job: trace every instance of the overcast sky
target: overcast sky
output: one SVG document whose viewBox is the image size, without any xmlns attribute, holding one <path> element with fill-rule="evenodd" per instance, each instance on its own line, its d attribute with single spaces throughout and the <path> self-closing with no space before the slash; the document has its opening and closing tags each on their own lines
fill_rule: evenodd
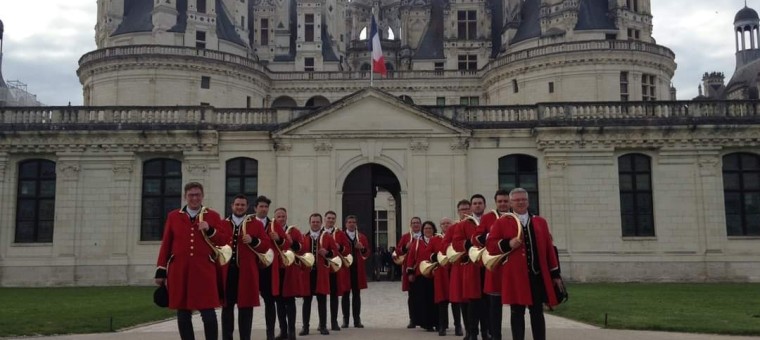
<svg viewBox="0 0 760 340">
<path fill-rule="evenodd" d="M 27 84 L 30 92 L 38 95 L 38 99 L 46 105 L 82 105 L 82 91 L 76 72 L 79 56 L 95 49 L 94 30 L 96 19 L 96 0 L 0 0 L 0 18 L 5 24 L 3 65 L 2 72 L 5 80 L 20 80 Z M 697 95 L 697 87 L 701 80 L 701 75 L 707 71 L 723 71 L 729 79 L 733 72 L 735 47 L 732 32 L 734 14 L 745 5 L 743 0 L 652 0 L 654 21 L 654 36 L 658 43 L 675 51 L 678 67 L 673 81 L 678 91 L 678 99 L 690 99 Z M 749 7 L 760 9 L 760 0 L 748 0 Z"/>
</svg>

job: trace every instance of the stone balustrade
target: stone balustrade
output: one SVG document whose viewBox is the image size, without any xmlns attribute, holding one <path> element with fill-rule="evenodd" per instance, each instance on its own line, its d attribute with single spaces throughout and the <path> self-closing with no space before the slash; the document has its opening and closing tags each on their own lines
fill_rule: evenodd
<svg viewBox="0 0 760 340">
<path fill-rule="evenodd" d="M 630 124 L 634 121 L 667 124 L 671 122 L 681 123 L 687 121 L 695 123 L 706 122 L 715 123 L 740 121 L 745 118 L 760 123 L 760 101 L 684 101 L 542 103 L 534 105 L 506 106 L 421 106 L 430 112 L 475 128 L 522 126 L 586 125 L 591 124 L 599 125 Z M 244 109 L 220 109 L 208 106 L 136 107 L 97 107 L 65 106 L 61 107 L 0 107 L 0 130 L 40 130 L 53 129 L 70 130 L 93 129 L 153 129 L 193 127 L 208 129 L 231 130 L 238 129 L 267 130 L 312 113 L 311 108 Z"/>
</svg>

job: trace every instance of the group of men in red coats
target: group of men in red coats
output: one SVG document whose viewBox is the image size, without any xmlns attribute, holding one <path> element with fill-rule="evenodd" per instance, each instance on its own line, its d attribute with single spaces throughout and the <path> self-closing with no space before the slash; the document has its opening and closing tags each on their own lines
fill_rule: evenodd
<svg viewBox="0 0 760 340">
<path fill-rule="evenodd" d="M 264 301 L 267 340 L 295 339 L 296 297 L 303 297 L 303 328 L 298 335 L 308 335 L 312 296 L 317 296 L 319 316 L 319 333 L 329 334 L 326 323 L 326 296 L 331 295 L 331 330 L 340 330 L 337 320 L 338 296 L 342 296 L 343 328 L 348 327 L 351 315 L 356 328 L 363 327 L 360 317 L 361 302 L 360 290 L 367 288 L 365 269 L 365 261 L 371 253 L 367 238 L 357 230 L 358 219 L 354 216 L 346 216 L 344 229 L 335 228 L 336 214 L 329 210 L 324 217 L 317 213 L 311 215 L 307 232 L 302 234 L 297 227 L 287 225 L 287 209 L 277 207 L 273 220 L 268 217 L 270 200 L 263 196 L 257 197 L 254 203 L 255 214 L 248 216 L 248 198 L 244 195 L 235 196 L 231 206 L 232 214 L 224 220 L 216 211 L 203 206 L 203 186 L 195 181 L 184 186 L 184 198 L 187 205 L 168 214 L 158 258 L 155 280 L 158 285 L 166 285 L 169 294 L 169 308 L 177 311 L 177 322 L 181 340 L 194 339 L 191 315 L 194 310 L 200 311 L 206 340 L 218 338 L 218 326 L 215 309 L 222 306 L 222 339 L 232 340 L 234 331 L 234 305 L 238 310 L 238 327 L 240 339 L 247 340 L 251 338 L 253 308 L 260 306 L 259 295 Z M 220 265 L 217 247 L 230 246 L 233 253 L 228 263 Z M 295 254 L 295 262 L 285 263 L 287 250 Z M 279 318 L 280 335 L 274 336 L 275 325 Z M 314 261 L 309 263 L 307 253 L 312 254 Z M 270 261 L 266 256 L 269 250 L 273 255 Z M 347 261 L 350 254 L 354 261 Z"/>
<path fill-rule="evenodd" d="M 460 220 L 454 223 L 448 218 L 441 219 L 442 234 L 435 234 L 435 224 L 430 221 L 423 222 L 417 217 L 412 218 L 409 232 L 402 236 L 396 247 L 395 260 L 403 259 L 407 275 L 403 275 L 402 290 L 409 292 L 408 303 L 410 321 L 408 328 L 420 326 L 429 330 L 438 329 L 439 335 L 444 336 L 448 327 L 448 303 L 452 305 L 456 335 L 462 335 L 459 318 L 460 311 L 463 316 L 465 328 L 464 340 L 488 339 L 502 340 L 502 305 L 510 305 L 511 313 L 510 323 L 513 340 L 523 340 L 525 336 L 525 309 L 529 309 L 533 340 L 545 340 L 544 304 L 551 307 L 558 304 L 555 289 L 564 291 L 557 256 L 546 220 L 528 212 L 528 192 L 520 187 L 511 191 L 499 190 L 494 195 L 496 210 L 486 211 L 486 198 L 479 193 L 457 203 L 457 210 Z M 482 261 L 472 261 L 468 255 L 473 247 L 497 261 L 493 267 L 487 269 Z M 438 321 L 431 324 L 431 313 L 430 302 L 438 305 Z M 425 276 L 422 264 L 434 269 Z M 426 289 L 433 289 L 433 294 L 427 295 Z"/>
</svg>

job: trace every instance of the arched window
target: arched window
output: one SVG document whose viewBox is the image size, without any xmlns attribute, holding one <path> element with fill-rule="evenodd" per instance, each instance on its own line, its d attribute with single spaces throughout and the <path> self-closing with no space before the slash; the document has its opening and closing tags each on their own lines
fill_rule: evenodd
<svg viewBox="0 0 760 340">
<path fill-rule="evenodd" d="M 312 107 L 316 108 L 326 106 L 330 104 L 329 100 L 326 98 L 322 96 L 315 96 L 309 99 L 308 99 L 305 105 L 305 107 Z"/>
<path fill-rule="evenodd" d="M 277 98 L 272 102 L 271 108 L 290 108 L 297 107 L 298 105 L 294 99 L 288 96 L 281 96 Z"/>
<path fill-rule="evenodd" d="M 402 95 L 398 97 L 406 103 L 409 104 L 414 104 L 414 102 L 412 98 L 410 96 L 406 95 Z"/>
<path fill-rule="evenodd" d="M 388 27 L 387 34 L 387 39 L 390 40 L 395 40 L 395 35 L 391 27 Z"/>
<path fill-rule="evenodd" d="M 760 155 L 745 153 L 732 153 L 724 156 L 722 168 L 723 176 L 727 236 L 760 236 Z"/>
<path fill-rule="evenodd" d="M 48 243 L 53 242 L 53 233 L 55 210 L 56 178 L 56 163 L 48 160 L 35 159 L 20 162 L 18 166 L 18 174 L 17 207 L 15 237 L 15 243 Z"/>
<path fill-rule="evenodd" d="M 359 40 L 367 40 L 368 38 L 368 31 L 367 27 L 364 27 L 360 32 L 359 36 Z"/>
<path fill-rule="evenodd" d="M 168 213 L 173 210 L 181 207 L 182 201 L 182 189 L 183 191 L 182 179 L 181 162 L 176 160 L 160 158 L 149 160 L 143 163 L 142 207 L 141 228 L 141 241 L 153 241 L 162 239 L 164 226 Z"/>
<path fill-rule="evenodd" d="M 518 187 L 525 189 L 529 195 L 529 211 L 535 214 L 539 214 L 539 201 L 537 159 L 534 157 L 526 155 L 509 155 L 500 158 L 498 168 L 498 184 L 500 189 L 511 190 Z"/>
<path fill-rule="evenodd" d="M 253 202 L 258 194 L 258 160 L 241 157 L 228 160 L 226 163 L 225 200 L 225 210 L 228 216 L 231 214 L 231 205 L 234 197 L 239 194 L 243 194 L 248 197 L 249 203 L 248 213 L 253 213 L 254 209 Z"/>
<path fill-rule="evenodd" d="M 629 236 L 655 236 L 653 212 L 653 202 L 651 174 L 651 160 L 649 156 L 641 154 L 628 154 L 618 157 L 619 182 L 622 226 L 622 234 L 624 237 Z"/>
</svg>

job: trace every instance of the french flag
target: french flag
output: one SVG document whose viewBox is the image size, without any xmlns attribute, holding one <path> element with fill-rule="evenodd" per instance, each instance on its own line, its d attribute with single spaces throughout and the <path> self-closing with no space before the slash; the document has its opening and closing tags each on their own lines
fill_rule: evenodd
<svg viewBox="0 0 760 340">
<path fill-rule="evenodd" d="M 383 54 L 381 48 L 380 36 L 374 16 L 372 14 L 369 41 L 368 47 L 371 52 L 372 62 L 372 68 L 374 73 L 378 73 L 384 76 L 387 74 Z"/>
</svg>

